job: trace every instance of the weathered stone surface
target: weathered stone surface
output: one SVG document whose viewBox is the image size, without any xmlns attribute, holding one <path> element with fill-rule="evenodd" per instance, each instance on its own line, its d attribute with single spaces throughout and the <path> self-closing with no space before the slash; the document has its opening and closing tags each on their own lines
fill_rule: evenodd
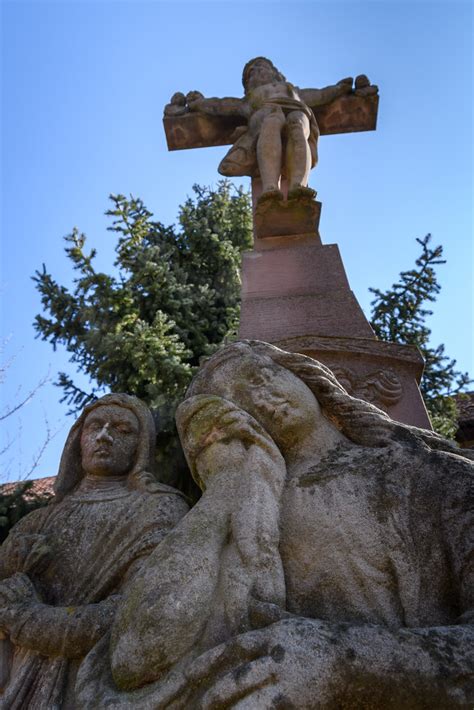
<svg viewBox="0 0 474 710">
<path fill-rule="evenodd" d="M 256 239 L 260 240 L 268 238 L 301 235 L 309 235 L 316 237 L 320 219 L 321 203 L 317 202 L 311 194 L 289 199 L 283 199 L 283 194 L 279 194 L 257 202 L 254 217 L 254 231 Z"/>
<path fill-rule="evenodd" d="M 197 92 L 192 92 L 185 97 L 182 93 L 175 94 L 165 109 L 164 126 L 169 150 L 232 143 L 232 147 L 219 165 L 219 173 L 232 177 L 246 175 L 262 179 L 262 198 L 270 196 L 282 198 L 281 179 L 287 177 L 289 198 L 299 197 L 307 187 L 310 169 L 317 164 L 317 142 L 322 129 L 326 133 L 333 133 L 375 129 L 378 103 L 377 90 L 364 75 L 357 77 L 354 90 L 352 77 L 344 78 L 336 84 L 320 89 L 300 89 L 287 81 L 271 61 L 263 57 L 256 57 L 245 65 L 242 78 L 245 94 L 243 98 L 205 98 Z"/>
<path fill-rule="evenodd" d="M 240 342 L 223 349 L 203 364 L 177 414 L 181 438 L 193 474 L 204 490 L 202 499 L 149 557 L 130 586 L 116 616 L 110 642 L 105 637 L 83 662 L 78 678 L 78 694 L 83 707 L 192 708 L 369 708 L 470 708 L 474 701 L 473 550 L 472 527 L 474 465 L 451 444 L 432 432 L 398 424 L 372 405 L 349 396 L 326 367 L 311 359 L 257 342 Z"/>
<path fill-rule="evenodd" d="M 187 511 L 189 507 L 176 491 L 158 483 L 153 475 L 155 430 L 150 412 L 138 399 L 124 395 L 108 395 L 86 408 L 72 428 L 66 443 L 55 485 L 55 496 L 48 506 L 35 511 L 21 520 L 13 529 L 0 550 L 0 576 L 1 682 L 0 704 L 2 708 L 40 710 L 77 707 L 74 689 L 76 673 L 82 659 L 110 628 L 121 596 L 135 576 L 148 555 Z"/>
<path fill-rule="evenodd" d="M 225 145 L 232 143 L 231 138 L 236 128 L 242 125 L 242 119 L 238 117 L 223 117 L 213 116 L 198 112 L 190 113 L 175 116 L 168 113 L 164 116 L 163 121 L 169 151 Z"/>
<path fill-rule="evenodd" d="M 272 248 L 255 250 L 244 253 L 242 267 L 242 301 L 239 334 L 241 338 L 260 338 L 268 342 L 276 342 L 284 339 L 311 335 L 362 338 L 375 338 L 374 333 L 350 288 L 337 245 L 322 245 L 315 239 L 310 242 L 297 243 L 287 239 L 281 247 L 274 238 Z"/>
<path fill-rule="evenodd" d="M 276 297 L 249 297 L 241 304 L 242 319 L 239 333 L 242 338 L 253 337 L 257 333 L 268 341 L 277 341 L 286 336 L 288 338 L 317 333 L 321 336 L 341 336 L 370 338 L 373 332 L 369 324 L 365 323 L 365 333 L 361 336 L 360 332 L 364 324 L 362 311 L 354 295 L 350 290 L 344 291 L 335 289 L 324 293 L 317 292 Z"/>
<path fill-rule="evenodd" d="M 242 285 L 242 298 L 259 297 L 263 298 L 310 294 L 314 293 L 323 294 L 333 290 L 349 291 L 350 287 L 337 245 L 321 245 L 314 238 L 311 242 L 296 245 L 285 243 L 281 246 L 274 240 L 272 249 L 247 251 L 243 256 Z M 368 332 L 362 327 L 361 338 Z M 367 322 L 366 318 L 362 315 L 364 326 Z"/>
<path fill-rule="evenodd" d="M 374 404 L 386 412 L 394 420 L 416 427 L 431 429 L 431 424 L 418 385 L 423 374 L 424 362 L 420 352 L 417 347 L 384 342 L 375 339 L 343 337 L 334 336 L 330 337 L 308 335 L 281 339 L 273 343 L 282 349 L 300 353 L 321 361 L 332 370 L 342 376 L 342 383 L 349 393 Z M 395 390 L 400 393 L 400 399 L 381 397 L 380 392 L 372 381 L 375 373 L 383 373 L 390 378 L 395 377 L 399 384 Z"/>
<path fill-rule="evenodd" d="M 187 107 L 185 112 L 174 115 L 168 107 L 163 120 L 168 149 L 171 151 L 196 148 L 227 145 L 232 143 L 235 129 L 242 125 L 242 119 L 238 116 L 226 116 L 218 117 L 198 112 L 191 113 Z M 367 96 L 351 94 L 336 99 L 329 105 L 314 107 L 313 111 L 320 130 L 320 135 L 325 135 L 376 130 L 378 103 L 379 99 L 378 95 L 371 95 Z"/>
</svg>

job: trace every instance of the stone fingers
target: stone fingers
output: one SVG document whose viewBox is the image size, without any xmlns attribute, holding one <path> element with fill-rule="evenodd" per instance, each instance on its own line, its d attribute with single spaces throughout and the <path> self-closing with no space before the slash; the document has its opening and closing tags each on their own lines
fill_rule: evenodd
<svg viewBox="0 0 474 710">
<path fill-rule="evenodd" d="M 274 661 L 267 656 L 240 665 L 218 679 L 210 689 L 204 694 L 199 705 L 200 710 L 223 710 L 234 706 L 237 702 L 240 707 L 252 707 L 254 699 L 249 697 L 262 688 L 270 686 L 277 681 Z"/>
<path fill-rule="evenodd" d="M 239 636 L 226 643 L 221 645 L 206 652 L 197 658 L 193 662 L 186 671 L 186 676 L 191 683 L 198 683 L 216 674 L 220 671 L 225 672 L 237 664 L 236 662 L 250 661 L 260 657 L 266 654 L 268 646 L 266 639 L 260 632 L 250 632 Z"/>
</svg>

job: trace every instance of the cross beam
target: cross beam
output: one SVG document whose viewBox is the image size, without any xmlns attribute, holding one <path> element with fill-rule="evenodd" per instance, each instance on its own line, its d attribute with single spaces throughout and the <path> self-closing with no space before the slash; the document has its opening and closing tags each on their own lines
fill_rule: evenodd
<svg viewBox="0 0 474 710">
<path fill-rule="evenodd" d="M 308 187 L 308 179 L 311 168 L 317 164 L 317 144 L 320 135 L 372 130 L 376 128 L 378 104 L 378 88 L 372 85 L 365 75 L 357 75 L 353 89 L 353 77 L 347 77 L 332 85 L 319 89 L 301 89 L 288 82 L 271 61 L 263 57 L 258 57 L 245 64 L 242 79 L 245 93 L 243 97 L 205 98 L 200 92 L 176 93 L 165 108 L 164 125 L 169 150 L 176 150 L 233 144 L 217 168 L 220 174 L 229 177 L 251 176 L 252 180 L 252 197 L 254 212 L 254 231 L 256 238 L 302 234 L 317 234 L 318 208 L 315 191 Z"/>
<path fill-rule="evenodd" d="M 191 112 L 176 116 L 164 116 L 163 121 L 167 144 L 169 151 L 225 145 L 233 143 L 231 137 L 235 129 L 242 124 L 242 120 L 234 116 L 211 116 L 207 114 L 198 112 Z M 361 96 L 351 94 L 339 97 L 329 104 L 313 108 L 321 135 L 369 131 L 376 129 L 379 95 Z"/>
</svg>

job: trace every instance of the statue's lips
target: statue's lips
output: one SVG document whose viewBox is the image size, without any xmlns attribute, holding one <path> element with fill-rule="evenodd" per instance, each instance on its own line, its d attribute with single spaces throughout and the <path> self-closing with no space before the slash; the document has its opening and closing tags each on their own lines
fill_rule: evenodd
<svg viewBox="0 0 474 710">
<path fill-rule="evenodd" d="M 94 455 L 101 456 L 109 456 L 111 453 L 111 448 L 109 447 L 98 447 L 98 448 L 94 450 Z"/>
</svg>

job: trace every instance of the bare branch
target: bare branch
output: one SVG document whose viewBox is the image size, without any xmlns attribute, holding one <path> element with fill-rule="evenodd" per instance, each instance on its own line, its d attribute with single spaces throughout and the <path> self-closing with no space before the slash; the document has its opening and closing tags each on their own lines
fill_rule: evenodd
<svg viewBox="0 0 474 710">
<path fill-rule="evenodd" d="M 41 459 L 46 449 L 49 444 L 57 435 L 63 427 L 62 426 L 58 427 L 55 431 L 52 431 L 47 417 L 46 413 L 44 413 L 44 418 L 46 433 L 45 437 L 41 445 L 34 455 L 28 471 L 22 476 L 21 480 L 27 480 L 38 466 Z"/>
<path fill-rule="evenodd" d="M 25 467 L 23 463 L 23 426 L 21 418 L 15 418 L 14 422 L 15 430 L 13 436 L 6 430 L 4 442 L 0 451 L 0 459 L 3 471 L 2 478 L 7 479 L 14 476 L 23 481 L 29 478 L 38 465 L 48 445 L 60 430 L 60 426 L 53 432 L 43 408 L 43 417 L 45 424 L 45 436 L 40 446 L 33 456 L 29 465 Z M 10 419 L 21 411 L 38 393 L 43 386 L 51 381 L 49 370 L 26 395 L 21 396 L 21 386 L 17 391 L 14 403 L 4 407 L 0 414 L 0 422 Z M 6 374 L 19 354 L 15 353 L 9 360 L 2 359 L 0 366 L 0 384 L 4 384 Z M 9 338 L 4 338 L 0 343 L 0 355 L 4 355 Z M 12 445 L 16 443 L 14 456 L 12 449 Z M 15 458 L 18 463 L 14 466 Z M 8 454 L 8 460 L 6 460 L 6 454 Z"/>
<path fill-rule="evenodd" d="M 42 387 L 50 380 L 49 371 L 26 396 L 20 402 L 8 409 L 2 414 L 0 414 L 0 421 L 2 421 L 13 415 L 13 414 L 19 410 L 29 402 L 35 395 L 39 390 Z"/>
</svg>

